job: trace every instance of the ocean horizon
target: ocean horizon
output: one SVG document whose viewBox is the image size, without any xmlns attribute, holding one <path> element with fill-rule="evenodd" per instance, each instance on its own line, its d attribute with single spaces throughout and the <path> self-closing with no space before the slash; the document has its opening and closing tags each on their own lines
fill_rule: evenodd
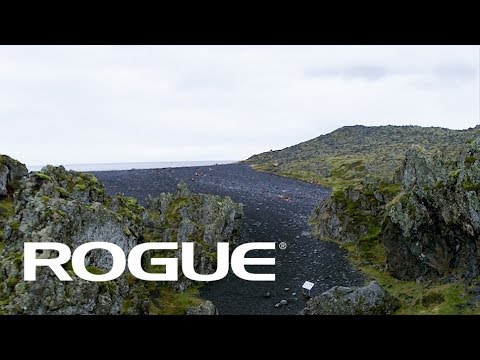
<svg viewBox="0 0 480 360">
<path fill-rule="evenodd" d="M 210 161 L 174 161 L 152 162 L 115 163 L 107 163 L 85 164 L 69 164 L 63 165 L 67 170 L 71 170 L 83 172 L 98 171 L 128 170 L 141 169 L 173 168 L 182 167 L 209 166 L 230 164 L 240 161 L 238 160 L 214 160 Z M 28 171 L 40 171 L 45 165 L 27 165 Z"/>
</svg>

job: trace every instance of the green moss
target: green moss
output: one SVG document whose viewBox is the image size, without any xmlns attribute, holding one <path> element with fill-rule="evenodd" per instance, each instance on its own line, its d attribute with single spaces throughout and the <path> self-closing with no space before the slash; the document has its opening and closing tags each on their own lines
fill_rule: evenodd
<svg viewBox="0 0 480 360">
<path fill-rule="evenodd" d="M 420 145 L 428 151 L 440 150 L 455 157 L 463 149 L 467 140 L 480 135 L 480 128 L 459 131 L 437 128 L 426 128 L 411 126 L 387 126 L 375 127 L 353 126 L 341 128 L 329 134 L 323 135 L 309 141 L 277 151 L 273 151 L 253 156 L 244 162 L 249 164 L 256 170 L 268 172 L 283 176 L 291 177 L 329 187 L 352 184 L 362 182 L 365 177 L 377 178 L 391 182 L 395 177 L 397 169 L 401 167 L 406 151 L 414 145 Z"/>
<path fill-rule="evenodd" d="M 20 280 L 16 277 L 14 276 L 10 276 L 6 281 L 7 286 L 12 289 L 18 284 Z"/>
<path fill-rule="evenodd" d="M 36 172 L 38 173 L 33 174 L 37 177 L 43 180 L 48 181 L 52 181 L 52 178 L 48 175 L 42 172 Z"/>
<path fill-rule="evenodd" d="M 400 193 L 401 189 L 401 185 L 397 183 L 382 183 L 379 187 L 379 192 L 383 194 L 387 195 L 391 197 L 395 197 L 396 195 Z"/>
<path fill-rule="evenodd" d="M 87 190 L 87 186 L 84 184 L 76 184 L 73 188 L 73 190 L 79 191 L 83 191 Z"/>
<path fill-rule="evenodd" d="M 164 286 L 159 290 L 159 298 L 153 299 L 150 310 L 150 315 L 185 315 L 186 311 L 189 307 L 194 307 L 200 305 L 202 301 L 199 297 L 199 289 L 195 286 L 190 286 L 185 292 L 176 292 L 169 287 Z"/>
<path fill-rule="evenodd" d="M 433 190 L 439 190 L 443 188 L 444 187 L 444 183 L 441 181 L 437 181 L 433 186 Z"/>
<path fill-rule="evenodd" d="M 358 256 L 367 261 L 378 266 L 384 266 L 386 259 L 386 252 L 380 236 L 381 234 L 381 227 L 377 225 L 374 225 L 369 228 L 367 235 L 360 237 L 357 244 L 357 248 Z"/>
<path fill-rule="evenodd" d="M 345 189 L 344 188 L 339 186 L 334 186 L 332 190 L 332 197 L 336 199 L 343 199 L 345 196 L 344 191 L 345 193 Z"/>
<path fill-rule="evenodd" d="M 3 230 L 5 225 L 8 221 L 14 214 L 14 210 L 13 203 L 12 201 L 8 199 L 3 199 L 5 200 L 0 200 L 0 242 L 3 241 L 4 235 L 4 230 Z"/>
<path fill-rule="evenodd" d="M 365 252 L 371 249 L 372 242 L 375 238 L 377 234 L 373 232 L 362 240 L 367 248 L 360 251 L 355 244 L 351 244 L 339 243 L 340 246 L 348 251 L 349 258 L 357 269 L 364 273 L 366 277 L 376 280 L 383 288 L 400 301 L 400 307 L 396 313 L 399 314 L 459 314 L 472 312 L 467 306 L 468 300 L 468 286 L 461 283 L 442 284 L 432 282 L 418 283 L 414 281 L 406 281 L 395 279 L 387 272 L 382 264 L 379 260 L 382 256 L 377 257 L 374 261 L 365 261 Z M 377 243 L 373 242 L 374 246 L 379 246 L 384 248 L 381 242 Z"/>
<path fill-rule="evenodd" d="M 4 200 L 0 200 L 0 217 L 6 219 L 14 214 L 14 209 L 13 202 L 10 200 L 6 199 Z"/>
<path fill-rule="evenodd" d="M 474 156 L 471 155 L 466 157 L 464 163 L 466 164 L 470 164 L 470 165 L 474 163 L 475 163 L 476 159 L 477 160 L 475 156 Z"/>
<path fill-rule="evenodd" d="M 133 300 L 129 298 L 128 298 L 123 301 L 120 311 L 120 315 L 124 315 L 129 313 L 129 311 L 133 306 Z"/>
<path fill-rule="evenodd" d="M 118 195 L 114 198 L 117 200 L 119 207 L 117 213 L 117 217 L 121 222 L 124 219 L 131 221 L 136 224 L 141 224 L 142 220 L 143 213 L 145 210 L 138 202 L 135 198 L 131 198 L 120 195 Z"/>
<path fill-rule="evenodd" d="M 10 222 L 9 225 L 13 230 L 18 231 L 20 227 L 20 222 L 16 221 L 12 221 L 14 222 Z"/>
<path fill-rule="evenodd" d="M 480 191 L 480 183 L 473 183 L 469 177 L 467 177 L 462 184 L 463 189 L 467 191 Z"/>
<path fill-rule="evenodd" d="M 86 270 L 92 274 L 97 275 L 101 275 L 107 273 L 104 270 L 97 267 L 87 265 L 85 268 L 86 268 Z"/>
<path fill-rule="evenodd" d="M 461 170 L 459 169 L 452 171 L 449 173 L 449 177 L 453 178 L 457 178 L 459 175 Z"/>
<path fill-rule="evenodd" d="M 66 189 L 59 186 L 58 186 L 54 188 L 56 189 L 55 190 L 60 194 L 60 197 L 64 198 L 68 198 L 69 196 L 69 194 L 67 190 Z"/>
<path fill-rule="evenodd" d="M 185 197 L 177 197 L 177 198 L 173 200 L 166 211 L 166 213 L 165 217 L 167 221 L 169 224 L 173 224 L 177 223 L 180 219 L 180 209 L 188 205 L 189 203 L 189 199 Z"/>
<path fill-rule="evenodd" d="M 63 211 L 59 209 L 55 209 L 55 213 L 59 215 L 64 218 L 68 217 L 68 215 Z"/>
<path fill-rule="evenodd" d="M 102 289 L 106 290 L 110 295 L 111 297 L 116 295 L 114 294 L 116 294 L 118 290 L 118 286 L 115 282 L 111 281 L 105 281 L 107 282 L 103 282 L 99 283 L 99 287 Z"/>
<path fill-rule="evenodd" d="M 131 286 L 137 281 L 137 278 L 129 272 L 127 272 L 126 275 L 126 279 L 128 284 Z"/>
<path fill-rule="evenodd" d="M 125 226 L 123 230 L 124 235 L 128 237 L 132 236 L 133 235 L 131 230 L 130 230 L 128 226 Z"/>
<path fill-rule="evenodd" d="M 429 293 L 423 296 L 421 300 L 422 305 L 425 307 L 430 307 L 434 305 L 438 305 L 443 303 L 444 302 L 445 302 L 445 295 L 439 292 L 429 292 Z"/>
<path fill-rule="evenodd" d="M 391 200 L 386 204 L 386 209 L 387 209 L 392 206 L 394 206 L 400 203 L 404 203 L 407 198 L 407 195 L 403 192 L 401 192 L 398 194 Z"/>
<path fill-rule="evenodd" d="M 363 272 L 368 278 L 375 279 L 383 288 L 400 301 L 400 307 L 396 313 L 399 314 L 455 314 L 472 313 L 467 305 L 469 300 L 468 291 L 468 286 L 461 283 L 454 283 L 444 284 L 432 282 L 426 282 L 418 283 L 414 281 L 404 281 L 393 278 L 385 269 L 374 264 L 363 261 L 358 255 L 353 244 L 340 244 L 340 246 L 348 251 L 350 260 L 352 261 L 356 268 Z"/>
</svg>

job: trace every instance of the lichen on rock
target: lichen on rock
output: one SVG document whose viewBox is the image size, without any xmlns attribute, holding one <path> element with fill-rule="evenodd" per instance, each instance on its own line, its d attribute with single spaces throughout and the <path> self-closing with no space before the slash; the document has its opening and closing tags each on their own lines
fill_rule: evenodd
<svg viewBox="0 0 480 360">
<path fill-rule="evenodd" d="M 211 301 L 205 300 L 199 305 L 195 307 L 191 307 L 187 309 L 186 314 L 187 315 L 201 316 L 210 315 L 219 315 L 217 308 L 214 305 Z"/>
<path fill-rule="evenodd" d="M 184 242 L 195 242 L 195 249 L 194 266 L 197 272 L 203 274 L 212 274 L 216 268 L 216 254 L 218 242 L 235 242 L 238 236 L 240 222 L 243 215 L 242 205 L 234 202 L 228 197 L 206 194 L 194 194 L 189 191 L 185 183 L 181 182 L 178 186 L 177 194 L 163 193 L 157 198 L 149 198 L 147 202 L 147 209 L 144 218 L 146 228 L 145 235 L 147 241 L 161 241 L 168 242 L 175 241 L 180 244 Z M 191 284 L 190 280 L 184 277 L 180 270 L 179 281 L 172 284 L 175 289 L 182 291 Z M 174 256 L 181 256 L 181 250 L 174 251 Z"/>
<path fill-rule="evenodd" d="M 46 166 L 41 172 L 33 173 L 20 179 L 13 203 L 15 212 L 4 229 L 5 247 L 0 257 L 0 311 L 16 314 L 115 314 L 119 312 L 125 298 L 129 296 L 131 291 L 124 276 L 114 281 L 103 283 L 88 282 L 77 277 L 70 269 L 66 269 L 74 280 L 70 282 L 60 282 L 49 269 L 43 268 L 38 269 L 36 282 L 23 282 L 23 243 L 28 242 L 58 242 L 68 245 L 72 250 L 84 243 L 94 241 L 112 242 L 119 246 L 127 253 L 137 244 L 144 227 L 141 221 L 143 209 L 134 200 L 118 196 L 112 199 L 107 196 L 103 187 L 96 178 L 91 175 L 67 171 L 62 167 Z M 87 270 L 99 273 L 108 271 L 111 267 L 113 259 L 109 253 L 100 250 L 90 252 L 86 259 Z M 135 303 L 135 313 L 146 313 L 148 309 L 148 301 Z M 56 255 L 50 251 L 45 251 L 37 256 L 48 258 Z M 126 211 L 127 201 L 130 206 Z"/>
<path fill-rule="evenodd" d="M 428 154 L 421 148 L 413 148 L 407 153 L 402 172 L 402 193 L 393 201 L 387 205 L 384 225 L 384 236 L 387 253 L 388 268 L 397 278 L 412 279 L 423 277 L 440 277 L 448 274 L 455 270 L 457 276 L 472 279 L 480 275 L 480 204 L 480 138 L 467 144 L 456 161 L 441 156 Z"/>
<path fill-rule="evenodd" d="M 4 241 L 0 241 L 0 313 L 15 314 L 137 314 L 162 313 L 161 300 L 164 284 L 139 281 L 127 272 L 114 281 L 104 282 L 89 282 L 76 277 L 69 262 L 63 266 L 74 281 L 62 283 L 49 268 L 37 268 L 37 280 L 33 282 L 23 282 L 23 247 L 25 242 L 59 242 L 67 245 L 73 250 L 83 243 L 96 241 L 110 242 L 119 246 L 127 255 L 134 246 L 145 241 L 193 241 L 198 244 L 195 259 L 198 272 L 207 272 L 214 270 L 215 262 L 216 241 L 231 241 L 237 231 L 242 212 L 241 206 L 229 199 L 211 195 L 191 194 L 185 185 L 180 185 L 178 195 L 162 194 L 158 199 L 150 199 L 148 212 L 134 199 L 119 195 L 111 197 L 106 194 L 104 187 L 93 175 L 68 171 L 61 167 L 47 166 L 40 171 L 19 177 L 13 177 L 17 187 L 9 210 L 9 218 L 4 227 Z M 88 271 L 99 274 L 109 271 L 114 261 L 108 252 L 101 250 L 93 250 L 86 256 L 85 263 Z M 185 291 L 192 282 L 182 279 L 175 291 Z M 36 256 L 45 258 L 57 256 L 54 251 L 44 251 Z M 178 253 L 161 255 L 179 256 Z M 177 310 L 186 313 L 186 308 Z M 186 305 L 194 301 L 183 301 Z"/>
<path fill-rule="evenodd" d="M 365 180 L 362 184 L 333 190 L 331 197 L 317 208 L 311 220 L 314 236 L 333 239 L 343 243 L 352 243 L 358 251 L 359 256 L 370 262 L 374 267 L 378 265 L 389 271 L 394 277 L 407 280 L 435 279 L 447 277 L 473 279 L 480 275 L 480 198 L 480 138 L 466 143 L 463 149 L 456 159 L 439 151 L 427 151 L 420 146 L 412 146 L 406 153 L 402 166 L 391 184 Z M 379 245 L 385 250 L 385 260 L 381 259 Z M 369 250 L 373 245 L 378 251 L 373 257 Z"/>
<path fill-rule="evenodd" d="M 305 315 L 386 315 L 391 314 L 399 307 L 399 301 L 389 294 L 384 290 L 373 280 L 368 286 L 360 287 L 349 287 L 337 286 L 309 300 L 306 307 L 301 313 Z"/>
<path fill-rule="evenodd" d="M 0 155 L 0 199 L 13 195 L 17 182 L 24 176 L 28 174 L 28 171 L 25 165 L 5 155 Z"/>
</svg>

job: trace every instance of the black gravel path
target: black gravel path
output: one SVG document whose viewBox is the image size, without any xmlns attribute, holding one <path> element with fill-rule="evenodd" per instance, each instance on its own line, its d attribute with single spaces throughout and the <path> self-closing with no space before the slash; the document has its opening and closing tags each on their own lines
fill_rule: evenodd
<svg viewBox="0 0 480 360">
<path fill-rule="evenodd" d="M 287 246 L 285 250 L 276 249 L 275 282 L 250 282 L 242 280 L 231 274 L 221 281 L 210 283 L 203 287 L 201 296 L 215 303 L 221 314 L 297 314 L 304 308 L 306 300 L 301 294 L 301 285 L 307 280 L 315 283 L 313 294 L 317 294 L 336 285 L 349 286 L 360 285 L 364 283 L 363 277 L 351 267 L 345 257 L 345 253 L 335 244 L 312 239 L 309 235 L 308 219 L 318 201 L 328 195 L 329 190 L 300 181 L 254 171 L 244 164 L 233 164 L 201 167 L 96 172 L 94 173 L 105 185 L 109 194 L 123 193 L 128 196 L 136 197 L 141 203 L 149 195 L 156 196 L 162 192 L 175 192 L 178 181 L 185 180 L 192 191 L 202 193 L 210 193 L 230 196 L 233 200 L 244 204 L 245 217 L 240 241 L 284 242 Z M 285 298 L 289 304 L 276 309 L 275 305 Z M 266 272 L 272 272 L 272 267 L 268 267 Z M 265 293 L 270 293 L 271 297 L 265 297 Z"/>
</svg>

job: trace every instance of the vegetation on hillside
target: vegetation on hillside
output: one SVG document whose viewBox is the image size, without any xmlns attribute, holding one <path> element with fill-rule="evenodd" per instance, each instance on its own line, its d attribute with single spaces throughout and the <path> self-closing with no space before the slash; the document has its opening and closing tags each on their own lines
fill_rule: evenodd
<svg viewBox="0 0 480 360">
<path fill-rule="evenodd" d="M 402 190 L 400 176 L 406 152 L 414 145 L 420 145 L 429 153 L 442 153 L 446 163 L 455 162 L 464 147 L 480 134 L 480 127 L 458 131 L 439 128 L 425 128 L 414 126 L 390 126 L 376 127 L 354 126 L 339 129 L 331 133 L 285 149 L 256 155 L 245 161 L 255 169 L 302 180 L 332 188 L 331 197 L 316 208 L 311 220 L 314 237 L 334 241 L 347 250 L 352 263 L 368 277 L 375 279 L 380 285 L 400 300 L 399 314 L 453 314 L 474 313 L 479 310 L 470 300 L 476 295 L 475 282 L 447 281 L 443 279 L 413 280 L 397 279 L 390 274 L 386 265 L 387 257 L 382 226 L 385 216 L 385 206 L 396 202 Z M 475 190 L 468 181 L 464 186 L 466 191 Z"/>
<path fill-rule="evenodd" d="M 411 126 L 383 126 L 377 127 L 355 126 L 339 128 L 333 132 L 285 149 L 255 155 L 245 161 L 256 170 L 294 178 L 329 187 L 359 184 L 366 178 L 372 177 L 381 179 L 388 182 L 394 181 L 395 174 L 401 166 L 406 151 L 413 145 L 420 145 L 429 151 L 440 150 L 448 154 L 457 154 L 466 141 L 480 135 L 480 127 L 464 130 L 451 130 L 442 128 Z"/>
</svg>

